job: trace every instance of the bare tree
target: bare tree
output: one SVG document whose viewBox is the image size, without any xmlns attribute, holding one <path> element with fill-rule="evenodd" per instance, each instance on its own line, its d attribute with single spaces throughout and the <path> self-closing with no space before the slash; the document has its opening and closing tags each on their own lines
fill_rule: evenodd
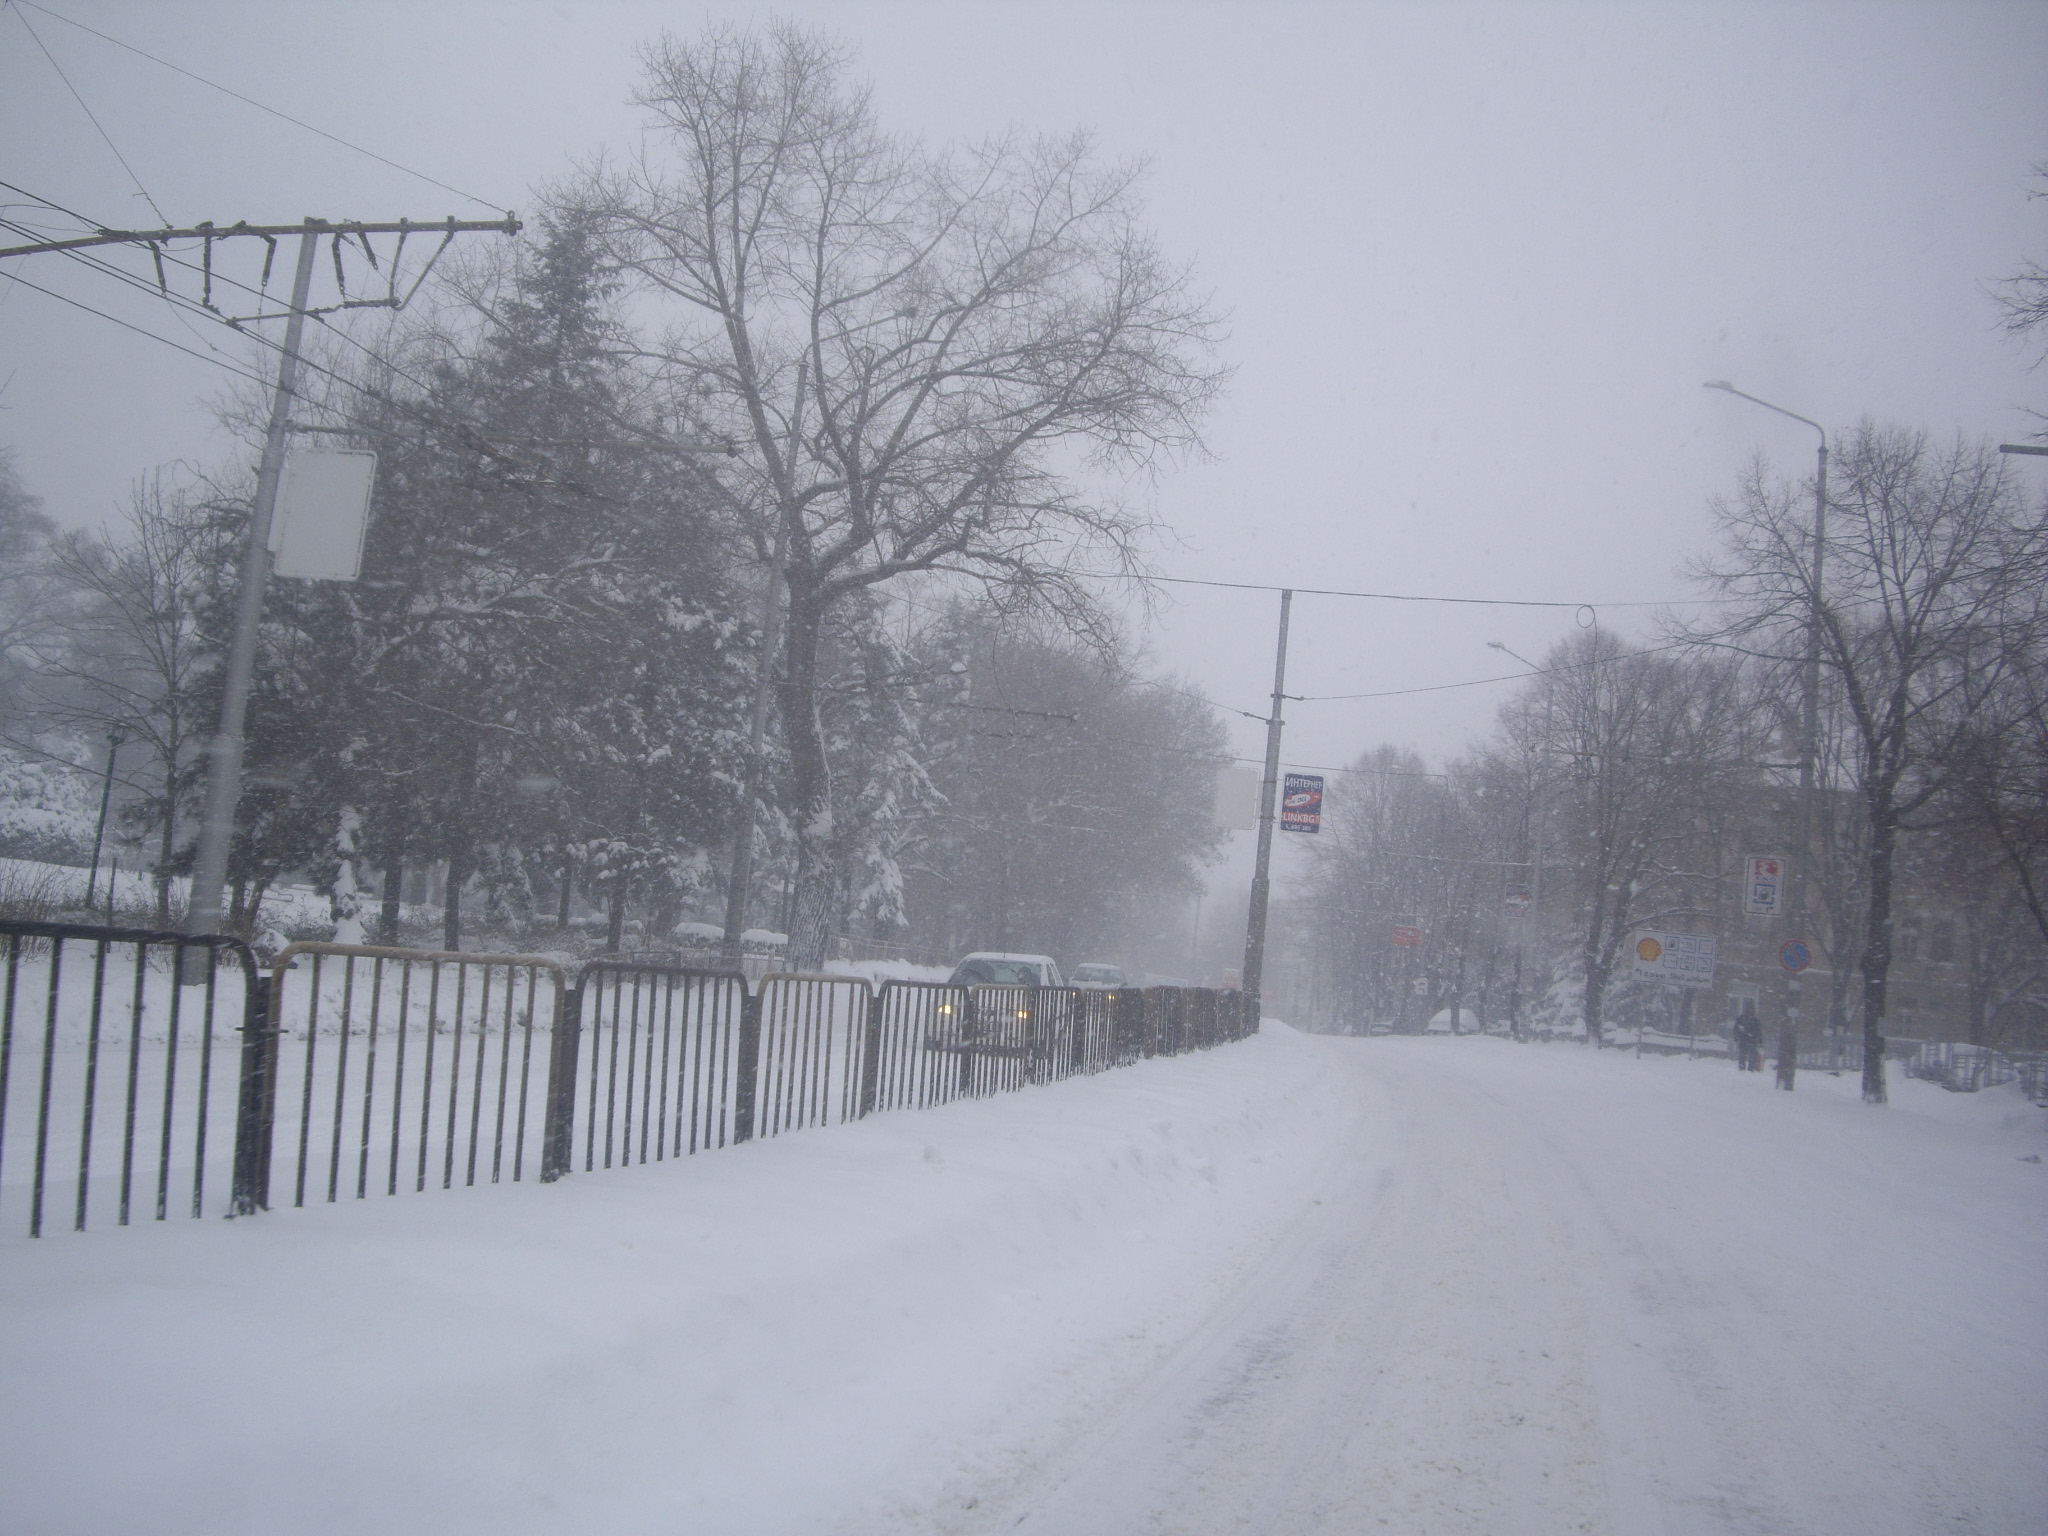
<svg viewBox="0 0 2048 1536">
<path fill-rule="evenodd" d="M 2024 340 L 2032 340 L 2037 334 L 2048 332 L 2048 266 L 2030 259 L 2023 262 L 2020 270 L 1998 284 L 1994 292 L 2003 314 L 2002 325 L 2007 332 Z M 2033 167 L 2043 187 L 2028 194 L 2034 197 L 2048 197 L 2048 161 Z"/>
<path fill-rule="evenodd" d="M 67 535 L 55 545 L 52 568 L 75 598 L 66 627 L 66 643 L 45 668 L 44 683 L 58 685 L 51 714 L 66 722 L 112 733 L 144 748 L 148 764 L 141 793 L 125 814 L 156 837 L 156 922 L 167 929 L 171 921 L 170 885 L 179 854 L 181 808 L 193 787 L 204 729 L 194 696 L 196 681 L 216 660 L 198 630 L 208 568 L 206 521 L 184 485 L 168 484 L 161 473 L 134 487 L 124 530 L 112 537 L 88 533 Z"/>
<path fill-rule="evenodd" d="M 29 682 L 38 667 L 38 648 L 52 636 L 56 612 L 61 602 L 60 586 L 50 570 L 47 551 L 56 527 L 42 509 L 41 499 L 29 492 L 18 477 L 12 448 L 0 448 L 0 724 L 11 726 L 31 708 Z"/>
<path fill-rule="evenodd" d="M 1737 782 L 1753 753 L 1748 746 L 1749 717 L 1734 669 L 1726 664 L 1638 651 L 1609 634 L 1595 629 L 1554 649 L 1530 693 L 1503 712 L 1510 741 L 1529 740 L 1559 763 L 1555 815 L 1559 875 L 1569 890 L 1587 1039 L 1601 1044 L 1609 991 L 1629 939 L 1636 929 L 1703 919 L 1710 908 L 1716 872 L 1699 857 L 1701 805 Z"/>
<path fill-rule="evenodd" d="M 978 607 L 963 604 L 943 616 L 916 648 L 927 683 L 915 684 L 934 799 L 909 819 L 903 871 L 912 936 L 929 949 L 955 954 L 970 948 L 1039 950 L 1076 962 L 1118 959 L 1129 965 L 1158 906 L 1177 908 L 1201 889 L 1199 871 L 1222 837 L 1211 824 L 1214 779 L 1225 747 L 1213 709 L 1196 693 L 1143 678 L 1131 647 L 1109 656 L 1043 625 L 1009 622 Z"/>
<path fill-rule="evenodd" d="M 1886 984 L 1892 961 L 1895 869 L 1902 829 L 1951 784 L 1965 757 L 1975 705 L 2000 690 L 2040 622 L 2039 591 L 2048 574 L 2048 518 L 2028 508 L 2000 456 L 1985 445 L 1960 441 L 1939 449 L 1923 433 L 1864 424 L 1850 439 L 1832 502 L 1824 555 L 1825 589 L 1815 598 L 1806 507 L 1760 465 L 1747 474 L 1737 498 L 1716 507 L 1724 548 L 1698 572 L 1735 603 L 1735 616 L 1713 637 L 1789 674 L 1800 665 L 1810 615 L 1817 609 L 1821 666 L 1834 678 L 1852 750 L 1845 769 L 1863 809 L 1864 900 L 1861 954 L 1865 1102 L 1885 1103 L 1884 1042 Z"/>
<path fill-rule="evenodd" d="M 999 138 L 943 150 L 884 133 L 837 44 L 791 24 L 757 32 L 715 26 L 690 42 L 666 35 L 645 50 L 639 100 L 654 121 L 656 147 L 622 167 L 602 167 L 577 194 L 596 208 L 616 263 L 682 311 L 657 352 L 697 420 L 726 435 L 739 451 L 719 486 L 762 562 L 778 570 L 788 602 L 777 710 L 789 767 L 785 811 L 796 833 L 798 902 L 792 961 L 816 965 L 833 896 L 831 776 L 818 715 L 818 657 L 830 613 L 852 594 L 911 572 L 953 571 L 1088 625 L 1094 616 L 1083 572 L 1137 568 L 1146 521 L 1126 506 L 1087 494 L 1076 474 L 1090 465 L 1128 470 L 1201 446 L 1197 422 L 1223 379 L 1210 359 L 1219 326 L 1182 267 L 1165 262 L 1138 221 L 1135 166 L 1099 164 L 1086 138 Z"/>
</svg>

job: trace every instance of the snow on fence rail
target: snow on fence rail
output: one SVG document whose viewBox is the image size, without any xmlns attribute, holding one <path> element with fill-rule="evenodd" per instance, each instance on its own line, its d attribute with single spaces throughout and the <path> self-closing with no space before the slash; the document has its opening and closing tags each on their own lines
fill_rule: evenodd
<svg viewBox="0 0 2048 1536">
<path fill-rule="evenodd" d="M 775 973 L 759 978 L 623 959 L 594 960 L 573 975 L 548 958 L 295 943 L 266 976 L 239 941 L 77 925 L 0 921 L 6 968 L 0 1014 L 0 1219 L 24 1202 L 31 1237 L 63 1214 L 77 1231 L 110 1206 L 123 1226 L 137 1216 L 252 1214 L 281 1199 L 297 1205 L 563 1175 L 678 1157 L 887 1110 L 930 1107 L 1223 1043 L 1255 1032 L 1258 1018 L 1237 992 L 990 987 Z"/>
</svg>

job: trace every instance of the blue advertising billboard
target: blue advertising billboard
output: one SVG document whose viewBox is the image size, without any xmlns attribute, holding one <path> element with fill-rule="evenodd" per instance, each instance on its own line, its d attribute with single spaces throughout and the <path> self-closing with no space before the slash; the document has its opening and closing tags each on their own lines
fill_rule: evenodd
<svg viewBox="0 0 2048 1536">
<path fill-rule="evenodd" d="M 1325 779 L 1317 775 L 1288 774 L 1284 776 L 1279 817 L 1281 830 L 1310 833 L 1319 833 Z"/>
</svg>

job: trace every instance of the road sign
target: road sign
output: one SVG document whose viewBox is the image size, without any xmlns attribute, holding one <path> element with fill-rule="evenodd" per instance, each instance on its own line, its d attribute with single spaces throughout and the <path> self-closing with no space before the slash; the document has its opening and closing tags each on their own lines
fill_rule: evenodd
<svg viewBox="0 0 2048 1536">
<path fill-rule="evenodd" d="M 359 450 L 300 449 L 287 461 L 270 531 L 274 574 L 284 577 L 350 582 L 358 578 L 377 465 L 376 453 Z"/>
<path fill-rule="evenodd" d="M 1812 960 L 1811 950 L 1807 944 L 1798 940 L 1789 940 L 1780 949 L 1780 960 L 1782 967 L 1788 972 L 1796 975 L 1808 969 Z"/>
<path fill-rule="evenodd" d="M 1227 830 L 1255 830 L 1258 819 L 1262 773 L 1257 769 L 1245 767 L 1225 767 L 1219 770 L 1214 797 L 1214 815 L 1217 826 Z"/>
<path fill-rule="evenodd" d="M 1766 855 L 1752 855 L 1746 859 L 1743 892 L 1743 911 L 1746 916 L 1775 917 L 1783 914 L 1786 870 L 1786 861 L 1782 856 Z"/>
<path fill-rule="evenodd" d="M 1716 956 L 1716 940 L 1710 937 L 1645 931 L 1636 934 L 1634 945 L 1634 971 L 1637 976 L 1677 985 L 1705 988 L 1712 985 Z"/>
<path fill-rule="evenodd" d="M 1530 892 L 1525 888 L 1510 888 L 1504 895 L 1504 908 L 1509 917 L 1519 917 L 1527 915 L 1530 903 Z"/>
<path fill-rule="evenodd" d="M 1404 947 L 1414 947 L 1422 944 L 1423 932 L 1420 926 L 1409 924 L 1397 924 L 1392 928 L 1392 941 L 1395 946 Z"/>
<path fill-rule="evenodd" d="M 1286 774 L 1284 780 L 1279 821 L 1282 830 L 1309 833 L 1319 832 L 1325 780 L 1320 775 Z"/>
</svg>

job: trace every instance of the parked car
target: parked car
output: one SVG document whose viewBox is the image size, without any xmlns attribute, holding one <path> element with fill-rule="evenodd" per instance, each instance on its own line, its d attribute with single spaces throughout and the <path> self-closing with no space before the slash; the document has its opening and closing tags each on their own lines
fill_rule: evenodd
<svg viewBox="0 0 2048 1536">
<path fill-rule="evenodd" d="M 1120 966 L 1104 963 L 1084 963 L 1077 966 L 1072 978 L 1072 984 L 1077 987 L 1093 989 L 1118 989 L 1128 987 L 1131 983 L 1125 971 Z"/>
<path fill-rule="evenodd" d="M 964 957 L 956 966 L 949 980 L 953 986 L 999 986 L 1060 987 L 1066 984 L 1056 962 L 1047 955 L 991 952 L 975 952 Z"/>
</svg>

